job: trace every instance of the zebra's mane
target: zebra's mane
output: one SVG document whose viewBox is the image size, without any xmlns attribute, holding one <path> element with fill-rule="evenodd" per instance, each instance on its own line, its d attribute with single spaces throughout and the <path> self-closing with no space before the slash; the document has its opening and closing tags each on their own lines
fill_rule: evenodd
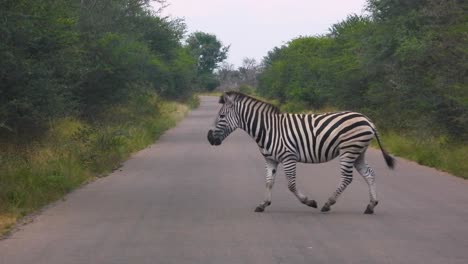
<svg viewBox="0 0 468 264">
<path fill-rule="evenodd" d="M 259 102 L 268 106 L 272 109 L 274 113 L 278 114 L 280 113 L 280 109 L 276 106 L 270 103 L 266 102 L 263 101 L 253 97 L 239 92 L 233 91 L 229 91 L 224 93 L 233 99 L 236 103 L 237 102 L 243 99 L 251 100 L 252 101 Z M 219 103 L 223 104 L 225 103 L 223 94 L 222 96 L 221 94 L 219 101 Z"/>
</svg>

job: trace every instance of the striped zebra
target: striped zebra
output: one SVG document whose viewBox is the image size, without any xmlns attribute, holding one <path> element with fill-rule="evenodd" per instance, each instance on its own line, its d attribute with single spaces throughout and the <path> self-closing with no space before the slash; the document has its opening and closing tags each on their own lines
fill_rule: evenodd
<svg viewBox="0 0 468 264">
<path fill-rule="evenodd" d="M 288 181 L 288 188 L 296 196 L 300 202 L 316 209 L 318 204 L 303 194 L 296 186 L 296 162 L 307 163 L 322 163 L 340 157 L 341 181 L 338 187 L 321 209 L 322 212 L 328 212 L 340 195 L 352 181 L 353 166 L 358 171 L 368 184 L 370 201 L 364 213 L 372 214 L 378 202 L 376 194 L 375 174 L 372 168 L 365 162 L 365 153 L 372 139 L 376 138 L 388 167 L 393 169 L 394 159 L 383 149 L 374 124 L 365 116 L 359 113 L 347 111 L 317 114 L 299 114 L 281 113 L 277 107 L 244 94 L 236 92 L 226 92 L 220 98 L 221 107 L 215 121 L 214 128 L 208 131 L 208 140 L 211 145 L 220 145 L 225 138 L 236 129 L 240 128 L 247 132 L 257 143 L 266 161 L 266 190 L 264 202 L 258 205 L 254 211 L 263 212 L 265 208 L 271 204 L 271 191 L 274 184 L 277 166 L 281 161 Z"/>
</svg>

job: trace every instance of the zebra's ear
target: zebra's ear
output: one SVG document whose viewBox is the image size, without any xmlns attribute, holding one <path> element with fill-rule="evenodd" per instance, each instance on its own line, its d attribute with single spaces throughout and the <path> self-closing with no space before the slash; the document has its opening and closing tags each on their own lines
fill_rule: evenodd
<svg viewBox="0 0 468 264">
<path fill-rule="evenodd" d="M 233 95 L 228 93 L 224 93 L 222 97 L 224 98 L 222 99 L 224 104 L 233 104 L 234 102 Z"/>
<path fill-rule="evenodd" d="M 224 94 L 220 96 L 219 103 L 222 104 L 231 103 L 229 104 L 233 103 L 233 99 L 228 93 L 224 93 Z"/>
</svg>

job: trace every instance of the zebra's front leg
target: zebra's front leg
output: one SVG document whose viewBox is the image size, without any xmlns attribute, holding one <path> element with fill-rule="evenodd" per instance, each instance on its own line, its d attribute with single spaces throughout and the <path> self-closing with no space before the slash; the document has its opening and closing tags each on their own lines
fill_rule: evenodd
<svg viewBox="0 0 468 264">
<path fill-rule="evenodd" d="M 308 206 L 315 208 L 317 208 L 317 204 L 315 200 L 311 200 L 300 191 L 297 189 L 296 184 L 296 161 L 294 160 L 291 160 L 283 162 L 284 171 L 288 181 L 288 189 L 297 197 L 300 202 Z"/>
<path fill-rule="evenodd" d="M 267 206 L 271 205 L 271 195 L 276 175 L 277 165 L 278 167 L 278 162 L 268 159 L 266 159 L 266 187 L 265 198 L 264 202 L 260 204 L 256 207 L 255 212 L 263 212 Z"/>
</svg>

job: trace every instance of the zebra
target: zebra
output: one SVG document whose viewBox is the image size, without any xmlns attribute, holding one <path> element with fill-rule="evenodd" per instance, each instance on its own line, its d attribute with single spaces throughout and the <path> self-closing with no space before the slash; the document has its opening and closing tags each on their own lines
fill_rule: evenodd
<svg viewBox="0 0 468 264">
<path fill-rule="evenodd" d="M 300 202 L 310 207 L 317 208 L 317 203 L 303 194 L 296 186 L 296 166 L 298 162 L 305 163 L 323 163 L 339 157 L 341 170 L 341 180 L 336 190 L 322 207 L 320 212 L 328 212 L 346 188 L 353 180 L 353 166 L 368 184 L 370 201 L 365 210 L 364 214 L 373 214 L 375 207 L 378 203 L 376 191 L 375 172 L 366 162 L 365 153 L 371 141 L 375 136 L 387 165 L 390 169 L 394 169 L 395 159 L 386 152 L 382 146 L 374 124 L 364 115 L 356 112 L 346 111 L 315 114 L 301 114 L 281 113 L 278 107 L 239 92 L 229 91 L 220 96 L 219 102 L 222 106 L 215 120 L 214 127 L 208 131 L 207 137 L 210 144 L 217 146 L 236 129 L 240 128 L 247 132 L 257 143 L 266 163 L 266 189 L 264 201 L 255 208 L 255 212 L 263 212 L 265 208 L 271 205 L 271 194 L 278 164 L 282 163 L 288 183 L 288 188 L 297 198 Z"/>
</svg>

